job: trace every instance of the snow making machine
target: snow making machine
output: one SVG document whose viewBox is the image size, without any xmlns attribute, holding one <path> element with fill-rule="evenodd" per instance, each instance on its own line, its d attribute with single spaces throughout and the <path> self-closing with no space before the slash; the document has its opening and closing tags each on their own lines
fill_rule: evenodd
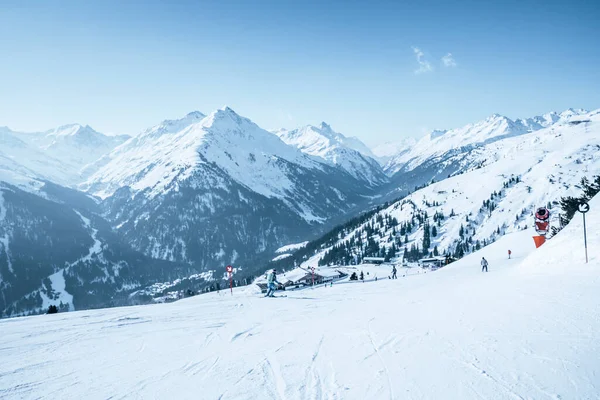
<svg viewBox="0 0 600 400">
<path fill-rule="evenodd" d="M 539 207 L 536 211 L 534 215 L 534 219 L 535 229 L 538 235 L 533 237 L 536 247 L 537 248 L 544 244 L 546 240 L 546 236 L 550 229 L 550 211 L 545 207 Z"/>
<path fill-rule="evenodd" d="M 539 235 L 546 236 L 550 228 L 550 211 L 545 207 L 539 207 L 535 213 L 535 227 L 536 231 Z"/>
</svg>

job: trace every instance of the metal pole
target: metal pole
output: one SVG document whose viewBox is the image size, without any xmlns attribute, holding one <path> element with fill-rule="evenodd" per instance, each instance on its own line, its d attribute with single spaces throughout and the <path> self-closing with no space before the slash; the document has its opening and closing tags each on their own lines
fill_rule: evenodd
<svg viewBox="0 0 600 400">
<path fill-rule="evenodd" d="M 232 288 L 232 274 L 230 271 L 229 275 L 230 281 L 230 287 L 231 295 L 233 295 Z"/>
<path fill-rule="evenodd" d="M 587 243 L 586 222 L 585 217 L 585 213 L 583 213 L 583 218 L 584 236 L 585 255 L 586 257 L 586 265 L 588 262 Z"/>
</svg>

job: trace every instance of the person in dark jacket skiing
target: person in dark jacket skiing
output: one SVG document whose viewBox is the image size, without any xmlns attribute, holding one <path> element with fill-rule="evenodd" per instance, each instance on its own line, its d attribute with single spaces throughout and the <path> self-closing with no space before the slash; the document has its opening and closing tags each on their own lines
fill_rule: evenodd
<svg viewBox="0 0 600 400">
<path fill-rule="evenodd" d="M 274 295 L 276 288 L 276 284 L 280 284 L 281 283 L 277 281 L 276 276 L 276 269 L 271 270 L 267 275 L 267 285 L 268 289 L 266 294 L 265 297 L 275 297 Z"/>
<path fill-rule="evenodd" d="M 488 272 L 488 261 L 483 257 L 482 256 L 481 264 L 482 268 L 482 272 Z"/>
<path fill-rule="evenodd" d="M 392 271 L 392 279 L 397 279 L 397 270 L 395 265 L 394 264 Z"/>
</svg>

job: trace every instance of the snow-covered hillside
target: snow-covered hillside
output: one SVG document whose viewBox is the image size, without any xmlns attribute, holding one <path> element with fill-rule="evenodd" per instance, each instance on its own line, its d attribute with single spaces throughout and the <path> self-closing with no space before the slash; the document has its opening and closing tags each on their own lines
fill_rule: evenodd
<svg viewBox="0 0 600 400">
<path fill-rule="evenodd" d="M 288 293 L 287 298 L 269 299 L 241 290 L 199 296 L 170 304 L 88 311 L 4 320 L 0 321 L 3 340 L 0 356 L 0 396 L 7 399 L 34 398 L 109 398 L 248 399 L 520 399 L 593 399 L 599 396 L 600 305 L 600 198 L 595 198 L 588 216 L 589 264 L 584 264 L 581 217 L 538 250 L 534 250 L 531 230 L 515 232 L 480 251 L 436 272 L 364 283 L 343 283 Z M 490 261 L 489 273 L 480 272 L 479 261 L 483 255 Z M 513 259 L 507 260 L 506 249 L 513 249 Z"/>
<path fill-rule="evenodd" d="M 578 193 L 577 185 L 584 176 L 589 178 L 600 173 L 600 110 L 528 134 L 515 136 L 474 149 L 460 161 L 468 165 L 478 165 L 463 173 L 425 187 L 390 205 L 360 224 L 342 229 L 304 262 L 305 267 L 317 265 L 322 260 L 328 263 L 351 259 L 359 260 L 365 255 L 387 256 L 391 251 L 391 257 L 403 256 L 404 249 L 411 250 L 414 246 L 423 254 L 424 231 L 430 232 L 427 253 L 446 253 L 462 255 L 484 246 L 504 234 L 517 231 L 533 224 L 532 216 L 536 207 L 545 206 L 555 207 L 560 197 Z M 288 258 L 290 266 L 298 259 Z"/>
<path fill-rule="evenodd" d="M 291 131 L 283 130 L 275 132 L 284 142 L 299 149 L 303 152 L 320 158 L 342 168 L 356 178 L 367 182 L 373 185 L 379 185 L 385 183 L 387 179 L 380 166 L 369 154 L 372 154 L 364 144 L 355 138 L 348 138 L 332 129 L 327 123 L 323 122 L 318 126 L 308 125 Z"/>
</svg>

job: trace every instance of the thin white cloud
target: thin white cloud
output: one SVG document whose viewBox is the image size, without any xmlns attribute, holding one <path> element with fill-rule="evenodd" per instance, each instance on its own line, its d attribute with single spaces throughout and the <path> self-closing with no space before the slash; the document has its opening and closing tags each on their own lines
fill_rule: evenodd
<svg viewBox="0 0 600 400">
<path fill-rule="evenodd" d="M 457 64 L 452 54 L 450 53 L 448 53 L 448 54 L 443 57 L 442 56 L 442 61 L 445 67 L 456 67 L 457 65 Z"/>
<path fill-rule="evenodd" d="M 425 60 L 425 56 L 423 52 L 417 47 L 412 47 L 414 53 L 415 53 L 417 61 L 419 65 L 419 69 L 415 70 L 415 74 L 419 74 L 433 71 L 433 67 L 430 63 L 429 61 Z"/>
</svg>

